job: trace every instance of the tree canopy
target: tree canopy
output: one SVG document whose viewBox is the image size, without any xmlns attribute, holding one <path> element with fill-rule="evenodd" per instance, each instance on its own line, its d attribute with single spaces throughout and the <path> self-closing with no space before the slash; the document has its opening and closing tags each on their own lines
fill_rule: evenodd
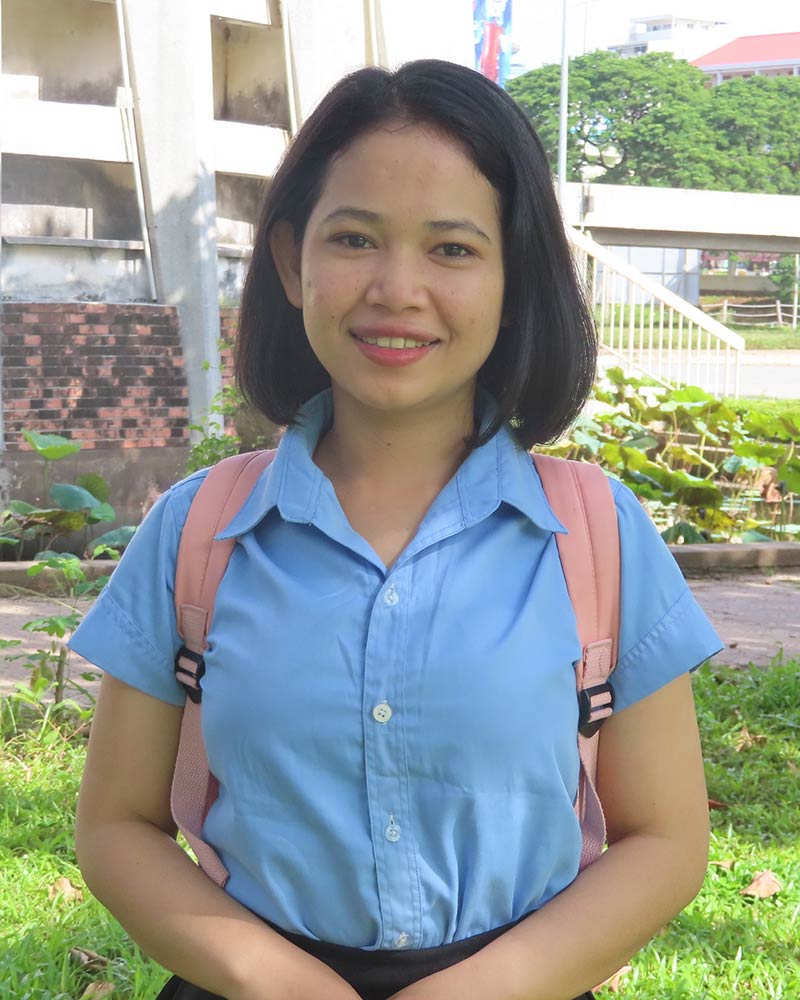
<svg viewBox="0 0 800 1000">
<path fill-rule="evenodd" d="M 570 60 L 568 113 L 567 180 L 579 181 L 588 177 L 597 182 L 672 187 L 687 187 L 767 193 L 800 194 L 800 77 L 753 77 L 734 80 L 712 88 L 702 71 L 665 53 L 651 53 L 626 59 L 610 52 L 598 51 Z M 509 81 L 508 90 L 537 129 L 553 166 L 557 163 L 560 66 L 548 65 Z"/>
</svg>

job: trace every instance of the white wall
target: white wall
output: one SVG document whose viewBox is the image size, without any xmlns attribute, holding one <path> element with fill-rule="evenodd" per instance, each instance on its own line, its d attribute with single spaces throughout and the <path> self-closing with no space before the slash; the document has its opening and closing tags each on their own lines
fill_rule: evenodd
<svg viewBox="0 0 800 1000">
<path fill-rule="evenodd" d="M 141 250 L 82 248 L 69 246 L 14 245 L 4 241 L 2 249 L 3 265 L 0 280 L 0 293 L 4 299 L 22 301 L 71 301 L 75 300 L 116 302 L 149 301 L 149 291 Z"/>
<path fill-rule="evenodd" d="M 2 0 L 3 16 L 3 74 L 33 77 L 38 80 L 38 96 L 41 100 L 101 104 L 115 104 L 117 87 L 122 83 L 120 54 L 114 5 L 83 0 Z"/>
<path fill-rule="evenodd" d="M 289 128 L 289 117 L 283 33 L 281 28 L 250 24 L 246 25 L 228 22 L 219 18 L 211 18 L 215 118 L 258 125 L 270 125 Z"/>
</svg>

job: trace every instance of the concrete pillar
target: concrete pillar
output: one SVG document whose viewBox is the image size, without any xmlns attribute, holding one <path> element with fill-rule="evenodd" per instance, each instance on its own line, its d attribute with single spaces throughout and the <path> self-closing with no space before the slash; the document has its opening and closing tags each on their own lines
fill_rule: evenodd
<svg viewBox="0 0 800 1000">
<path fill-rule="evenodd" d="M 148 220 L 159 301 L 178 307 L 189 394 L 190 423 L 202 423 L 220 383 L 218 347 L 219 327 L 215 181 L 212 144 L 213 94 L 210 18 L 207 0 L 123 0 L 128 34 L 128 52 Z"/>
</svg>

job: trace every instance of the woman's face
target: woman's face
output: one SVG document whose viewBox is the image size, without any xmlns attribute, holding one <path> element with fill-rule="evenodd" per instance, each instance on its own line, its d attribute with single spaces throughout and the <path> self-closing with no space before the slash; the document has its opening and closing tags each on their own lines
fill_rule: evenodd
<svg viewBox="0 0 800 1000">
<path fill-rule="evenodd" d="M 455 406 L 471 408 L 477 373 L 493 348 L 501 320 L 505 284 L 497 193 L 455 141 L 430 128 L 394 124 L 362 135 L 332 162 L 322 194 L 310 216 L 299 253 L 275 253 L 289 300 L 302 311 L 310 345 L 332 379 L 335 407 L 350 405 L 364 410 L 436 416 Z"/>
</svg>

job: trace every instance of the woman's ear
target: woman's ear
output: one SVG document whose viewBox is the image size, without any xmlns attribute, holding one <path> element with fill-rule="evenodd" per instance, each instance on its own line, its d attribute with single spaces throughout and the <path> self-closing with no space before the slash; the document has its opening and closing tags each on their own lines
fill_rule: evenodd
<svg viewBox="0 0 800 1000">
<path fill-rule="evenodd" d="M 270 234 L 270 249 L 277 272 L 288 301 L 297 309 L 302 309 L 301 249 L 292 226 L 287 220 L 281 220 L 275 224 Z"/>
</svg>

